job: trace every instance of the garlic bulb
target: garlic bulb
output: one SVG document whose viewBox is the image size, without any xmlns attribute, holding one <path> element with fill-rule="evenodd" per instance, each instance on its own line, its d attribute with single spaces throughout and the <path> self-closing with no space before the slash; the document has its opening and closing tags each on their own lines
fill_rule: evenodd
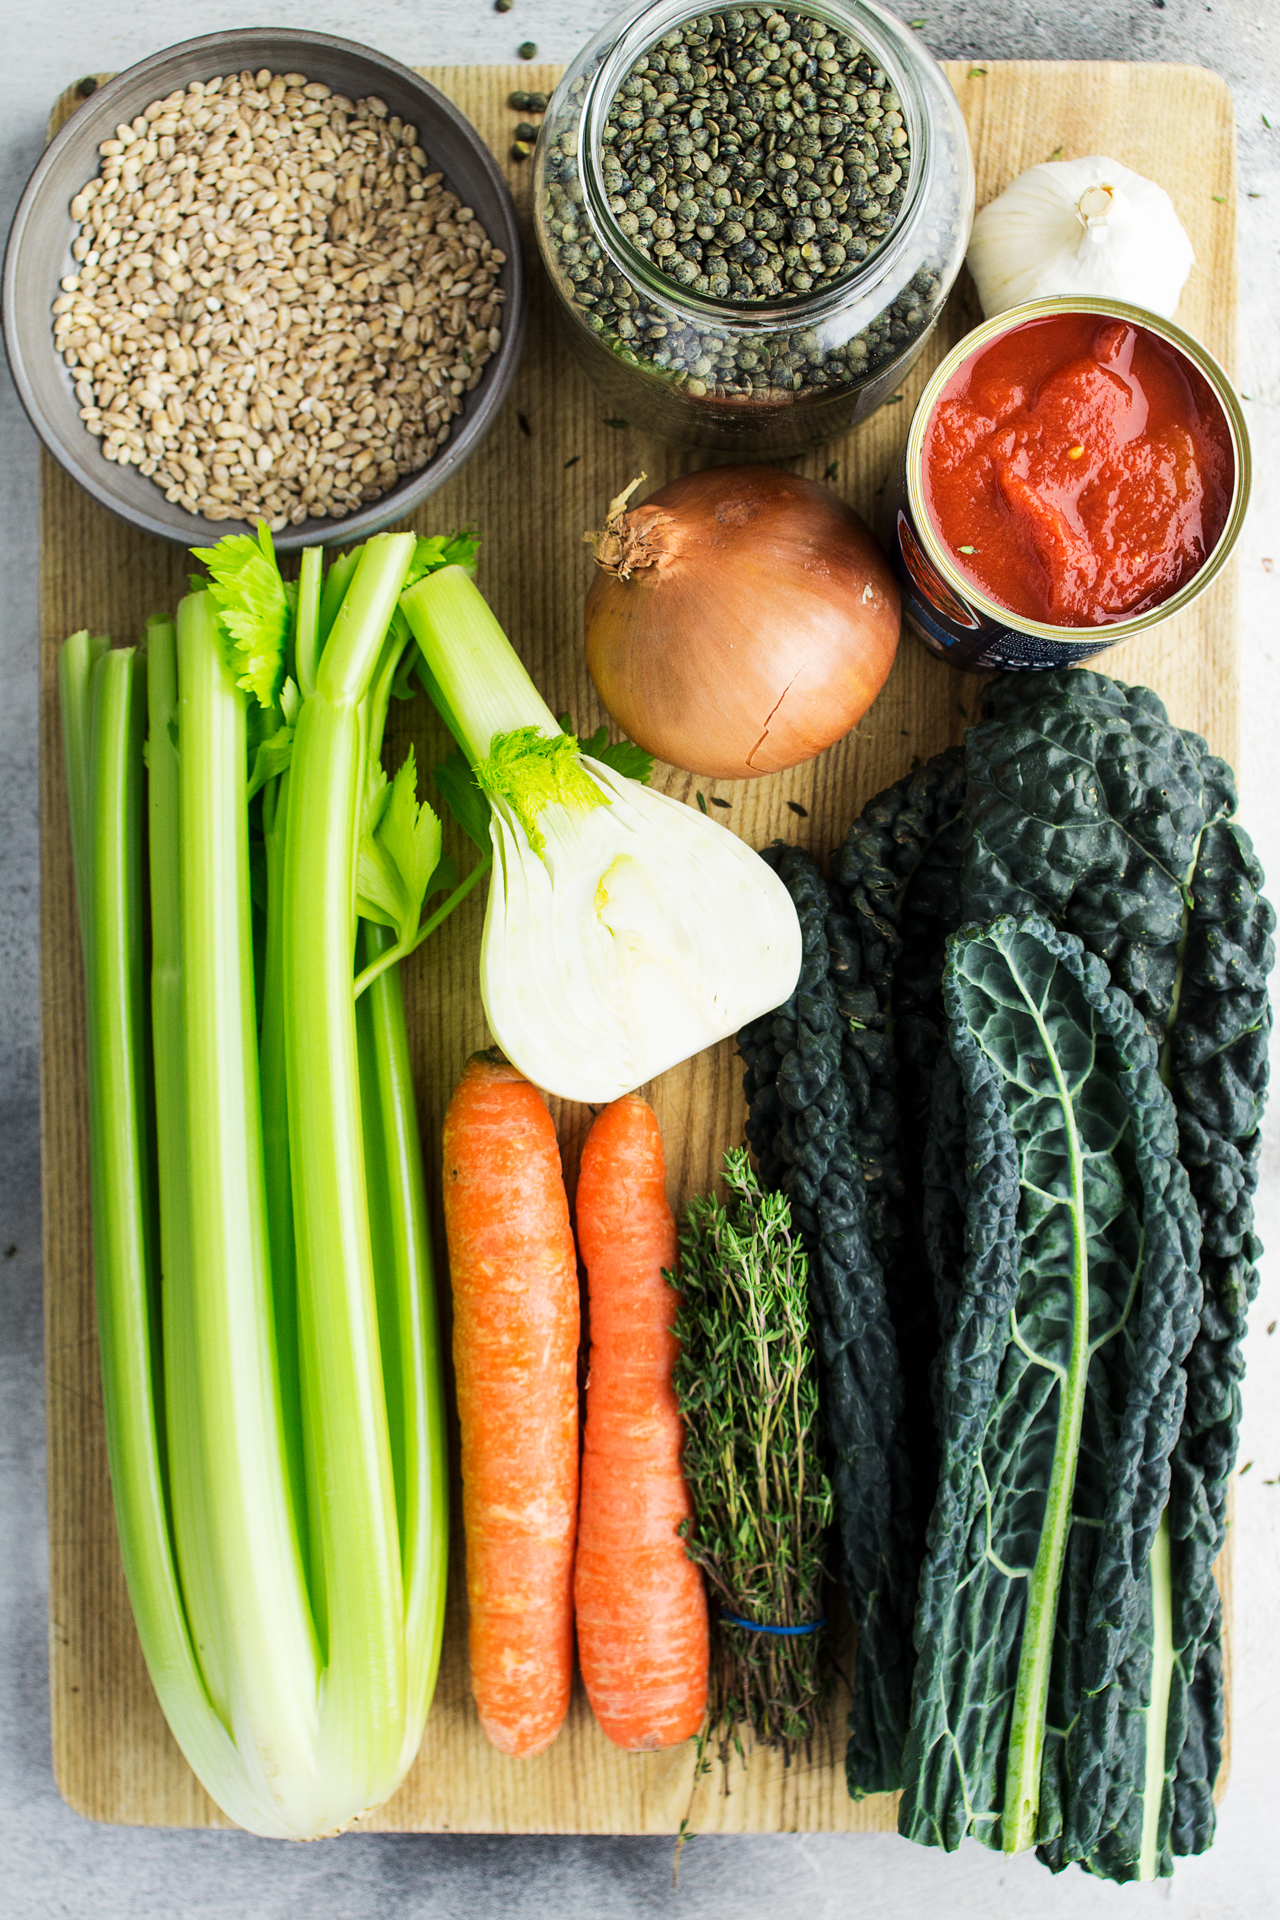
<svg viewBox="0 0 1280 1920">
<path fill-rule="evenodd" d="M 976 215 L 966 260 L 988 319 L 1016 305 L 1045 297 L 1078 295 L 1122 299 L 1167 318 L 1172 317 L 1194 260 L 1192 245 L 1165 190 L 1121 164 L 1099 155 L 1067 161 L 1049 161 L 1031 167 Z"/>
</svg>

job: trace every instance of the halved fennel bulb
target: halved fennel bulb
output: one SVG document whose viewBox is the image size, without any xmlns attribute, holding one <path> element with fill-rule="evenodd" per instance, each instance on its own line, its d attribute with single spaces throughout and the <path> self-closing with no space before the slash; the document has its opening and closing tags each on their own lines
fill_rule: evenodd
<svg viewBox="0 0 1280 1920">
<path fill-rule="evenodd" d="M 494 1037 L 511 1062 L 546 1091 L 583 1102 L 610 1101 L 732 1033 L 789 997 L 800 973 L 802 936 L 786 888 L 763 860 L 727 828 L 583 753 L 574 737 L 564 734 L 477 589 L 460 568 L 446 567 L 409 589 L 400 604 L 422 649 L 430 691 L 489 801 L 494 864 L 481 951 L 481 994 Z"/>
<path fill-rule="evenodd" d="M 481 988 L 488 1022 L 502 1051 L 531 1079 L 550 1091 L 584 1102 L 608 1102 L 706 1048 L 788 998 L 798 977 L 801 955 L 799 926 L 791 899 L 773 871 L 735 834 L 670 797 L 624 778 L 584 755 L 580 764 L 608 802 L 585 810 L 550 802 L 537 817 L 547 845 L 535 854 L 517 812 L 499 796 L 492 796 L 495 863 L 481 950 Z"/>
</svg>

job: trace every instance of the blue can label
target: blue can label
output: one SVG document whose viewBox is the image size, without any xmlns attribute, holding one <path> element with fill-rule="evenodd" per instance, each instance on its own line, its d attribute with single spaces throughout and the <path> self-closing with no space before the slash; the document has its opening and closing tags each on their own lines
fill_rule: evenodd
<svg viewBox="0 0 1280 1920">
<path fill-rule="evenodd" d="M 926 648 L 955 666 L 969 670 L 1049 670 L 1080 664 L 1112 644 L 1092 633 L 1077 640 L 1038 636 L 990 619 L 961 596 L 939 573 L 918 537 L 908 498 L 905 451 L 895 478 L 886 485 L 878 532 L 891 560 L 901 590 L 903 623 Z"/>
</svg>

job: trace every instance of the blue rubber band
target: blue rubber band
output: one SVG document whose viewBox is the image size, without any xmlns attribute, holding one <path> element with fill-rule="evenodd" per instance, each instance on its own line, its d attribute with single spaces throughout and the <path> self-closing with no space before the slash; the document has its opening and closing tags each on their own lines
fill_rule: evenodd
<svg viewBox="0 0 1280 1920">
<path fill-rule="evenodd" d="M 793 1626 L 766 1624 L 747 1620 L 721 1607 L 719 1616 L 729 1623 L 750 1631 L 785 1637 L 807 1636 L 827 1626 L 827 1617 L 823 1616 L 810 1623 Z"/>
</svg>

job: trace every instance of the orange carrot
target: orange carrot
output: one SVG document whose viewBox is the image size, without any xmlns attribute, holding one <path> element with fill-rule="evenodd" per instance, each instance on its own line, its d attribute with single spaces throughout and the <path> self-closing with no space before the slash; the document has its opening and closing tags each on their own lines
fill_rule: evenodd
<svg viewBox="0 0 1280 1920">
<path fill-rule="evenodd" d="M 572 1676 L 572 1576 L 578 1488 L 577 1352 L 580 1326 L 577 1263 L 553 1122 L 541 1093 L 497 1053 L 471 1057 L 448 1108 L 443 1128 L 444 1206 L 454 1307 L 453 1347 L 460 1426 L 471 1676 L 480 1721 L 489 1740 L 504 1754 L 527 1757 L 543 1750 L 558 1732 L 568 1706 Z"/>
<path fill-rule="evenodd" d="M 689 1558 L 676 1527 L 693 1512 L 679 1461 L 684 1432 L 671 1378 L 680 1347 L 671 1330 L 677 1301 L 662 1271 L 677 1266 L 677 1235 L 665 1190 L 665 1163 L 657 1120 L 645 1100 L 631 1094 L 608 1105 L 595 1120 L 583 1150 L 577 1192 L 578 1243 L 588 1274 L 591 1347 L 574 1592 L 580 1668 L 595 1717 L 610 1740 L 631 1751 L 674 1745 L 698 1731 L 705 1710 L 708 1673 L 708 1618 L 701 1573 Z"/>
</svg>

